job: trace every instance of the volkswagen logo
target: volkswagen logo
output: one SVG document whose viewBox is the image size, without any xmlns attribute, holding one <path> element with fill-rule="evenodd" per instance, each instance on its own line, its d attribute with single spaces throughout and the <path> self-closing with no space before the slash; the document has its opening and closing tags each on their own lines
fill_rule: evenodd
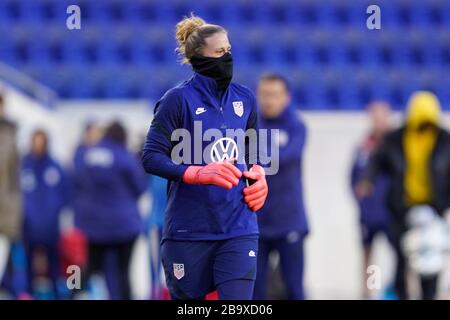
<svg viewBox="0 0 450 320">
<path fill-rule="evenodd" d="M 212 162 L 217 162 L 232 159 L 238 159 L 238 148 L 236 143 L 232 138 L 224 137 L 226 138 L 221 138 L 214 142 L 211 148 L 210 155 Z"/>
</svg>

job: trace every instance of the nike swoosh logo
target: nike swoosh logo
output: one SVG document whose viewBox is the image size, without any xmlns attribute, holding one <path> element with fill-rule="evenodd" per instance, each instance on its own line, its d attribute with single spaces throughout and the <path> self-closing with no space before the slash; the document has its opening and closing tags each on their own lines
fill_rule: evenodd
<svg viewBox="0 0 450 320">
<path fill-rule="evenodd" d="M 198 108 L 195 112 L 196 115 L 198 115 L 207 111 L 206 109 L 202 108 Z"/>
</svg>

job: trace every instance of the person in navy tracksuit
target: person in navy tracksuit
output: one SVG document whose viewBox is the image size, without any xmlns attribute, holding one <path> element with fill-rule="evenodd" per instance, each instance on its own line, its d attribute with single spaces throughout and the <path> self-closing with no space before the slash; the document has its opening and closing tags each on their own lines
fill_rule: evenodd
<svg viewBox="0 0 450 320">
<path fill-rule="evenodd" d="M 73 165 L 72 170 L 70 173 L 72 176 L 71 182 L 72 182 L 71 188 L 73 191 L 71 195 L 72 197 L 71 201 L 72 203 L 73 209 L 76 215 L 79 210 L 77 206 L 79 203 L 78 198 L 83 199 L 83 194 L 84 192 L 83 187 L 82 180 L 76 173 L 76 168 L 80 168 L 84 163 L 84 156 L 87 150 L 92 147 L 100 140 L 102 136 L 102 132 L 100 128 L 96 122 L 91 120 L 87 122 L 84 126 L 79 144 L 76 147 L 73 155 L 72 164 Z"/>
<path fill-rule="evenodd" d="M 49 298 L 58 298 L 57 283 L 60 275 L 59 268 L 59 260 L 58 243 L 60 235 L 59 228 L 59 219 L 61 211 L 68 203 L 68 186 L 66 173 L 62 168 L 50 155 L 48 149 L 48 140 L 46 132 L 38 128 L 33 134 L 30 153 L 25 156 L 22 162 L 21 182 L 24 200 L 23 239 L 28 260 L 28 279 L 30 294 L 36 293 L 44 284 L 39 279 L 49 278 L 51 282 Z"/>
<path fill-rule="evenodd" d="M 269 255 L 276 250 L 279 254 L 282 278 L 285 284 L 288 299 L 304 299 L 303 284 L 304 240 L 308 232 L 308 225 L 303 200 L 303 193 L 301 167 L 306 136 L 306 126 L 290 105 L 290 95 L 287 81 L 283 76 L 276 74 L 266 74 L 261 77 L 258 87 L 258 103 L 260 107 L 261 115 L 260 127 L 266 129 L 279 129 L 278 136 L 271 135 L 270 143 L 279 145 L 279 170 L 277 174 L 266 177 L 270 192 L 265 205 L 258 216 L 260 232 L 258 263 L 258 271 L 255 289 L 254 298 L 259 300 L 267 298 L 267 279 Z"/>
<path fill-rule="evenodd" d="M 390 230 L 390 212 L 385 201 L 389 186 L 389 178 L 385 175 L 380 175 L 376 180 L 374 184 L 373 192 L 370 196 L 364 197 L 360 197 L 357 193 L 357 184 L 362 178 L 369 164 L 369 160 L 378 148 L 383 137 L 390 129 L 390 106 L 383 102 L 373 102 L 368 106 L 368 110 L 372 126 L 369 133 L 358 147 L 355 153 L 350 177 L 352 190 L 359 209 L 359 220 L 361 228 L 361 234 L 364 251 L 364 268 L 363 266 L 364 280 L 362 294 L 363 298 L 369 298 L 369 290 L 366 285 L 368 276 L 367 269 L 370 263 L 373 241 L 378 234 L 384 234 L 392 244 L 392 239 Z"/>
<path fill-rule="evenodd" d="M 166 208 L 162 244 L 162 259 L 168 288 L 173 299 L 202 299 L 210 292 L 216 289 L 220 299 L 251 299 L 256 275 L 256 258 L 258 250 L 258 230 L 256 213 L 263 205 L 268 191 L 264 171 L 257 163 L 258 157 L 250 139 L 229 138 L 230 130 L 257 129 L 257 108 L 255 98 L 249 89 L 231 82 L 233 69 L 231 49 L 226 31 L 220 26 L 207 24 L 200 18 L 193 16 L 183 20 L 177 24 L 176 36 L 185 62 L 191 64 L 194 72 L 193 77 L 165 93 L 155 106 L 155 113 L 143 150 L 142 161 L 146 172 L 168 179 L 168 203 Z M 177 134 L 184 136 L 177 142 Z M 185 148 L 179 148 L 183 141 Z"/>
<path fill-rule="evenodd" d="M 114 122 L 106 129 L 105 136 L 95 145 L 84 150 L 79 156 L 80 161 L 75 162 L 75 174 L 78 180 L 77 185 L 84 191 L 77 196 L 77 210 L 75 216 L 75 225 L 85 233 L 88 241 L 88 268 L 83 272 L 82 289 L 86 289 L 87 282 L 93 274 L 98 273 L 104 269 L 105 260 L 108 253 L 113 253 L 116 259 L 115 269 L 118 279 L 119 299 L 131 299 L 128 273 L 130 260 L 134 243 L 143 227 L 137 204 L 138 199 L 146 188 L 146 181 L 145 176 L 136 156 L 126 149 L 126 131 L 120 123 Z"/>
</svg>

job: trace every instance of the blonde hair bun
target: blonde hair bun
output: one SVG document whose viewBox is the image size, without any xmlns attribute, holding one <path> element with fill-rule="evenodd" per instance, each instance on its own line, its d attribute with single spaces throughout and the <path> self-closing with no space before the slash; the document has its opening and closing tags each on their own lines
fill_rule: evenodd
<svg viewBox="0 0 450 320">
<path fill-rule="evenodd" d="M 192 14 L 190 17 L 185 17 L 184 19 L 177 23 L 175 36 L 178 46 L 176 50 L 180 55 L 182 63 L 186 64 L 190 63 L 190 60 L 193 55 L 200 53 L 201 49 L 206 45 L 205 39 L 216 33 L 221 32 L 226 33 L 226 30 L 221 26 L 207 23 L 201 18 Z"/>
<path fill-rule="evenodd" d="M 202 26 L 207 23 L 201 18 L 192 14 L 190 17 L 185 17 L 184 19 L 177 23 L 175 37 L 178 43 L 178 47 L 177 51 L 182 54 L 186 53 L 185 52 L 185 48 L 188 37 L 194 32 Z"/>
</svg>

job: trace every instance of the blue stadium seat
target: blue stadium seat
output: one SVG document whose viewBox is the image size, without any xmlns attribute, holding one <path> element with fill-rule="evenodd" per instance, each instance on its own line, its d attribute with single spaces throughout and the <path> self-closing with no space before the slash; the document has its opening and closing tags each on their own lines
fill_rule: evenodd
<svg viewBox="0 0 450 320">
<path fill-rule="evenodd" d="M 190 67 L 179 67 L 175 50 L 176 44 L 174 38 L 175 23 L 192 11 L 210 22 L 224 25 L 229 31 L 236 68 L 235 79 L 252 88 L 256 86 L 257 77 L 265 70 L 281 71 L 291 79 L 294 103 L 310 109 L 334 108 L 343 110 L 361 108 L 371 99 L 386 99 L 393 102 L 396 108 L 403 108 L 411 91 L 422 88 L 435 91 L 444 102 L 444 107 L 450 107 L 449 78 L 444 72 L 450 65 L 450 0 L 395 0 L 378 2 L 382 13 L 382 30 L 367 30 L 366 25 L 366 7 L 374 2 L 370 0 L 347 1 L 337 0 L 320 1 L 310 0 L 241 0 L 231 1 L 217 0 L 188 2 L 184 0 L 39 0 L 1 0 L 0 8 L 0 61 L 24 70 L 43 82 L 59 91 L 63 97 L 81 98 L 106 97 L 114 98 L 145 97 L 156 101 L 169 87 L 190 75 Z M 66 8 L 74 3 L 81 7 L 82 30 L 69 30 L 64 27 L 67 17 Z"/>
</svg>

